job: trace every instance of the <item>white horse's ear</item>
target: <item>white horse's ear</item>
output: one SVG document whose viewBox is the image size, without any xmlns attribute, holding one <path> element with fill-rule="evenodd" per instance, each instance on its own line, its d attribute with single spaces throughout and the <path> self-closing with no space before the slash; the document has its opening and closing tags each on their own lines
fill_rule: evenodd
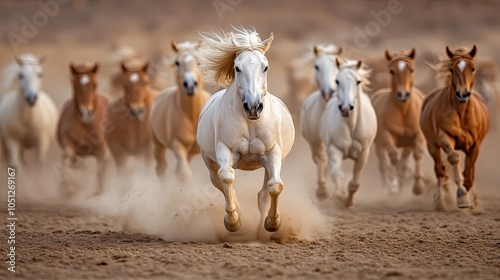
<svg viewBox="0 0 500 280">
<path fill-rule="evenodd" d="M 48 56 L 42 55 L 39 57 L 38 58 L 38 63 L 41 64 L 42 64 L 46 61 L 47 57 Z"/>
<path fill-rule="evenodd" d="M 340 68 L 342 64 L 342 62 L 337 56 L 336 59 L 336 64 L 337 68 Z"/>
<path fill-rule="evenodd" d="M 449 58 L 453 58 L 454 54 L 449 48 L 449 46 L 446 46 L 446 51 L 447 55 Z"/>
<path fill-rule="evenodd" d="M 413 60 L 415 60 L 416 56 L 416 52 L 415 48 L 412 48 L 409 54 L 408 53 L 408 57 L 412 59 Z"/>
<path fill-rule="evenodd" d="M 264 53 L 268 51 L 274 38 L 274 35 L 272 31 L 270 35 L 266 40 L 262 41 L 262 44 L 265 45 L 264 52 Z"/>
<path fill-rule="evenodd" d="M 176 52 L 180 51 L 179 50 L 179 48 L 176 42 L 175 41 L 171 41 L 171 45 L 173 50 Z"/>
<path fill-rule="evenodd" d="M 339 57 L 343 52 L 343 47 L 340 47 L 337 51 L 336 55 L 337 54 Z"/>
<path fill-rule="evenodd" d="M 355 68 L 359 70 L 360 69 L 362 65 L 362 61 L 361 60 L 357 61 L 357 63 L 355 67 Z"/>
<path fill-rule="evenodd" d="M 386 49 L 385 52 L 385 57 L 386 61 L 390 62 L 391 60 L 392 62 L 392 56 L 389 51 L 389 50 Z"/>
<path fill-rule="evenodd" d="M 23 61 L 18 57 L 16 55 L 15 59 L 16 63 L 20 66 L 24 65 L 23 64 Z"/>
<path fill-rule="evenodd" d="M 473 45 L 473 47 L 469 53 L 469 54 L 471 57 L 472 58 L 476 55 L 477 51 L 477 49 L 476 45 Z"/>
</svg>

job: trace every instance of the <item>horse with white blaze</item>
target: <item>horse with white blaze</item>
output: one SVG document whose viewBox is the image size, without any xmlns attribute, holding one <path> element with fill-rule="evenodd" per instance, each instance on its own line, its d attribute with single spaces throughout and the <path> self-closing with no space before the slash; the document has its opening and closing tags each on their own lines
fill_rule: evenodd
<svg viewBox="0 0 500 280">
<path fill-rule="evenodd" d="M 226 88 L 213 95 L 206 103 L 201 113 L 196 138 L 201 149 L 204 162 L 209 170 L 212 183 L 224 194 L 226 215 L 223 222 L 228 231 L 234 232 L 240 230 L 241 222 L 239 204 L 233 186 L 235 175 L 235 169 L 246 170 L 255 170 L 264 166 L 265 172 L 263 185 L 258 194 L 258 204 L 261 215 L 261 222 L 267 231 L 273 232 L 279 230 L 281 223 L 278 208 L 278 199 L 284 185 L 280 175 L 282 163 L 294 144 L 295 130 L 291 115 L 282 101 L 267 91 L 267 73 L 269 66 L 265 54 L 269 49 L 274 35 L 263 41 L 254 29 L 234 28 L 234 32 L 223 34 L 202 35 L 201 60 L 202 66 L 219 85 Z"/>
</svg>

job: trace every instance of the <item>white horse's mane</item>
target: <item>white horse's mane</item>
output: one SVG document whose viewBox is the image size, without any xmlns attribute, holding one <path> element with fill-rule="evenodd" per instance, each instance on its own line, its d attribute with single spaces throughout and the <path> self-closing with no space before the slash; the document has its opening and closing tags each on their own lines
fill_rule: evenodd
<svg viewBox="0 0 500 280">
<path fill-rule="evenodd" d="M 225 33 L 224 32 L 208 34 L 200 34 L 203 41 L 200 50 L 200 62 L 207 78 L 212 78 L 220 87 L 226 87 L 231 83 L 234 78 L 234 61 L 239 53 L 246 50 L 257 50 L 263 53 L 266 51 L 266 45 L 262 41 L 259 35 L 254 28 L 247 28 L 241 27 L 233 27 L 233 31 Z"/>
<path fill-rule="evenodd" d="M 369 90 L 370 80 L 369 82 L 369 77 L 371 73 L 371 69 L 367 68 L 367 67 L 363 62 L 359 69 L 356 68 L 358 61 L 356 60 L 345 60 L 343 64 L 341 65 L 339 70 L 346 69 L 350 69 L 354 71 L 361 82 L 361 86 L 363 90 L 364 91 L 365 91 Z"/>
<path fill-rule="evenodd" d="M 1 89 L 2 93 L 6 92 L 13 89 L 17 85 L 18 79 L 16 79 L 20 68 L 17 62 L 13 61 L 12 63 L 8 65 L 4 71 L 3 76 L 2 85 L 3 85 Z M 29 65 L 39 66 L 39 58 L 35 55 L 28 53 L 20 54 L 17 58 L 21 61 L 26 65 L 31 64 Z"/>
</svg>

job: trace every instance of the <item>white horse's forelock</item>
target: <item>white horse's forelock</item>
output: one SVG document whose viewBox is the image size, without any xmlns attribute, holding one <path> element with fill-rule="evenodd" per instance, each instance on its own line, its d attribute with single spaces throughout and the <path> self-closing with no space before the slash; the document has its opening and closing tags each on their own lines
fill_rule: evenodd
<svg viewBox="0 0 500 280">
<path fill-rule="evenodd" d="M 224 32 L 208 34 L 200 34 L 202 41 L 202 45 L 199 50 L 200 54 L 200 60 L 202 67 L 205 71 L 205 75 L 207 78 L 214 79 L 217 84 L 222 87 L 226 87 L 231 83 L 234 78 L 234 60 L 242 51 L 249 50 L 256 50 L 264 53 L 266 49 L 266 45 L 263 44 L 261 38 L 254 28 L 234 27 L 232 32 L 222 33 Z"/>
<path fill-rule="evenodd" d="M 353 70 L 354 74 L 355 72 L 357 76 L 361 82 L 361 86 L 364 91 L 368 90 L 370 88 L 368 87 L 370 84 L 369 77 L 371 73 L 371 69 L 367 68 L 364 63 L 363 63 L 359 69 L 355 69 L 358 62 L 357 60 L 347 60 L 340 66 L 340 70 L 345 69 L 345 68 Z"/>
<path fill-rule="evenodd" d="M 2 94 L 8 91 L 13 89 L 18 83 L 18 79 L 15 79 L 18 75 L 20 67 L 16 61 L 14 61 L 8 65 L 3 74 L 2 88 L 1 89 Z M 32 65 L 36 67 L 40 66 L 38 57 L 34 55 L 29 53 L 25 53 L 18 56 L 17 58 L 21 61 L 26 65 Z"/>
</svg>

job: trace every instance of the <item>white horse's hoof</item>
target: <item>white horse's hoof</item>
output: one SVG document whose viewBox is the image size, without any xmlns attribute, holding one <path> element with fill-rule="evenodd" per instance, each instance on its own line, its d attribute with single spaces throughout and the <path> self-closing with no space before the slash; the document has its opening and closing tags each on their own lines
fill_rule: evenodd
<svg viewBox="0 0 500 280">
<path fill-rule="evenodd" d="M 328 190 L 326 188 L 322 187 L 318 187 L 316 190 L 316 195 L 319 200 L 324 200 L 328 198 L 329 196 Z"/>
<path fill-rule="evenodd" d="M 226 229 L 231 232 L 235 232 L 239 230 L 241 227 L 241 219 L 237 218 L 237 220 L 236 221 L 231 223 L 231 222 L 228 221 L 228 214 L 226 214 L 224 218 L 224 224 Z"/>
<path fill-rule="evenodd" d="M 265 230 L 269 232 L 274 232 L 278 231 L 281 225 L 280 218 L 272 219 L 272 218 L 268 216 L 265 220 L 264 225 Z"/>
</svg>

